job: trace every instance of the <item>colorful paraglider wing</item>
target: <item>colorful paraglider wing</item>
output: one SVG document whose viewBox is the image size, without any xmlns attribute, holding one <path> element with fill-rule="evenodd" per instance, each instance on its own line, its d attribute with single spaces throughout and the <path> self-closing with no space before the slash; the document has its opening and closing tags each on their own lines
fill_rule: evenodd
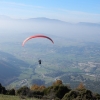
<svg viewBox="0 0 100 100">
<path fill-rule="evenodd" d="M 31 36 L 27 38 L 23 41 L 22 45 L 23 47 L 25 43 L 29 40 L 33 38 L 39 38 L 37 37 L 43 38 L 47 38 L 48 39 L 53 43 L 54 43 L 52 39 L 50 37 L 43 35 L 33 35 L 35 36 Z"/>
</svg>

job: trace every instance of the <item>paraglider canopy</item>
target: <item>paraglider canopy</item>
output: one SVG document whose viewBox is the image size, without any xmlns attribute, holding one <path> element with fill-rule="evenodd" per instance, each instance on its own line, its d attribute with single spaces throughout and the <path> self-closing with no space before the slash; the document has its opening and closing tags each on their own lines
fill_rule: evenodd
<svg viewBox="0 0 100 100">
<path fill-rule="evenodd" d="M 49 39 L 53 44 L 54 42 L 53 41 L 50 37 L 43 35 L 33 35 L 35 36 L 31 36 L 27 38 L 23 41 L 22 45 L 23 47 L 25 43 L 29 40 L 33 38 L 40 38 L 38 37 L 42 38 L 45 38 Z"/>
<path fill-rule="evenodd" d="M 46 38 L 52 42 L 54 44 L 53 40 L 49 37 L 44 35 L 35 35 L 31 36 L 27 38 L 23 41 L 22 46 L 24 46 L 27 41 L 34 38 Z M 39 64 L 41 64 L 41 60 L 38 60 Z"/>
</svg>

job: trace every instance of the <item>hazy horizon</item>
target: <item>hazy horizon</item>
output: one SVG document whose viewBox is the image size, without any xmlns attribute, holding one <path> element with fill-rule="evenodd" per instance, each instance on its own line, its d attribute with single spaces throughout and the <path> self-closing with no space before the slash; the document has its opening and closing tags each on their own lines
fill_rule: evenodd
<svg viewBox="0 0 100 100">
<path fill-rule="evenodd" d="M 52 37 L 55 36 L 63 37 L 67 39 L 72 39 L 82 41 L 99 42 L 100 30 L 100 6 L 99 8 L 100 1 L 98 0 L 93 1 L 89 0 L 79 1 L 81 0 L 74 0 L 68 1 L 70 0 L 65 0 L 61 1 L 61 0 L 56 1 L 52 0 L 45 1 L 45 0 L 26 0 L 22 1 L 18 0 L 11 1 L 13 0 L 1 0 L 0 3 L 0 11 L 1 9 L 0 16 L 0 36 L 3 37 L 1 36 L 8 38 L 14 38 L 14 36 L 19 35 L 19 39 L 21 36 L 23 39 L 30 35 L 39 34 L 37 33 L 52 35 Z"/>
<path fill-rule="evenodd" d="M 86 22 L 97 23 L 99 22 L 100 24 L 100 5 L 99 7 L 100 1 L 98 0 L 94 0 L 96 1 L 92 0 L 93 1 L 89 0 L 88 1 L 86 0 L 82 1 L 78 0 L 70 0 L 72 1 L 66 0 L 56 0 L 58 1 L 52 0 L 27 0 L 29 1 L 25 0 L 23 1 L 17 0 L 1 0 L 0 3 L 0 11 L 1 9 L 0 15 L 6 15 L 12 18 L 21 19 L 35 18 L 40 17 L 44 17 L 52 19 L 56 19 L 68 22 L 76 22 L 74 23 L 81 22 Z"/>
<path fill-rule="evenodd" d="M 78 40 L 84 41 L 97 42 L 99 41 L 100 31 L 100 24 L 98 23 L 90 23 L 86 22 L 78 23 L 70 23 L 55 19 L 43 18 L 39 18 L 23 19 L 13 19 L 9 17 L 5 16 L 4 18 L 3 16 L 3 21 L 1 17 L 0 20 L 1 18 L 0 23 L 1 23 L 0 26 L 0 34 L 4 36 L 4 35 L 7 36 L 11 37 L 11 36 L 13 37 L 14 35 L 18 35 L 18 34 L 23 36 L 24 39 L 24 33 L 25 35 L 26 33 L 25 37 L 26 36 L 32 35 L 33 32 L 33 35 L 36 34 L 45 34 L 57 36 L 60 36 L 64 38 Z"/>
</svg>

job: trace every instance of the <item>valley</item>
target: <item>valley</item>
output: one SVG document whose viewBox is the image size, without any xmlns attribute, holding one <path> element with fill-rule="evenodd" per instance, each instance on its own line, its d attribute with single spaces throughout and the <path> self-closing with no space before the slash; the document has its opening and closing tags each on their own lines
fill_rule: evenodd
<svg viewBox="0 0 100 100">
<path fill-rule="evenodd" d="M 53 45 L 48 42 L 46 43 L 44 43 L 45 40 L 40 43 L 38 39 L 37 43 L 36 43 L 33 41 L 32 41 L 26 44 L 24 48 L 22 47 L 21 46 L 21 42 L 17 43 L 13 43 L 13 45 L 4 43 L 3 45 L 2 43 L 2 48 L 1 50 L 12 55 L 18 59 L 20 60 L 18 62 L 16 59 L 12 58 L 12 62 L 11 59 L 6 53 L 5 56 L 1 55 L 1 58 L 4 62 L 4 60 L 10 62 L 10 64 L 15 65 L 20 71 L 20 72 L 16 78 L 8 84 L 6 84 L 7 88 L 18 88 L 24 86 L 29 86 L 29 87 L 33 84 L 44 85 L 48 86 L 52 84 L 51 83 L 58 79 L 60 79 L 64 82 L 62 83 L 69 85 L 73 88 L 74 88 L 81 82 L 83 82 L 87 88 L 88 87 L 90 90 L 94 85 L 94 88 L 91 90 L 95 91 L 100 92 L 98 89 L 100 80 L 100 73 L 99 75 L 100 67 L 100 55 L 99 50 L 100 52 L 100 47 L 99 43 L 86 43 L 84 42 L 75 44 L 75 42 L 71 42 L 71 44 L 70 45 L 68 40 L 65 41 L 66 43 L 62 45 L 56 44 Z M 42 64 L 40 65 L 38 64 L 38 60 L 40 59 L 42 60 Z M 95 87 L 95 84 L 96 84 L 98 83 L 97 87 Z M 90 83 L 92 82 L 93 84 Z"/>
</svg>

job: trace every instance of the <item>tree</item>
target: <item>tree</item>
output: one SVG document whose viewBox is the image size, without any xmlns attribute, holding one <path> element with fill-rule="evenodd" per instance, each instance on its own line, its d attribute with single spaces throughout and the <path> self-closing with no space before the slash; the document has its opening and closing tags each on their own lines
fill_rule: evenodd
<svg viewBox="0 0 100 100">
<path fill-rule="evenodd" d="M 55 93 L 56 97 L 57 97 L 61 99 L 62 99 L 64 95 L 70 91 L 70 90 L 67 86 L 61 85 L 57 88 L 59 89 L 55 91 L 56 95 Z"/>
<path fill-rule="evenodd" d="M 0 84 L 0 93 L 1 95 L 2 87 L 1 82 Z"/>
<path fill-rule="evenodd" d="M 52 99 L 57 98 L 62 99 L 64 95 L 70 91 L 71 89 L 68 87 L 64 85 L 63 85 L 61 80 L 57 81 L 53 84 L 54 85 L 47 88 L 44 90 L 44 94 L 48 96 L 47 97 L 51 98 L 52 96 Z"/>
<path fill-rule="evenodd" d="M 15 90 L 13 89 L 9 90 L 7 90 L 7 94 L 10 95 L 15 95 Z"/>
<path fill-rule="evenodd" d="M 42 85 L 40 86 L 39 86 L 35 84 L 36 85 L 32 85 L 30 89 L 36 91 L 43 91 L 46 87 Z"/>
<path fill-rule="evenodd" d="M 21 88 L 17 90 L 17 94 L 20 95 L 22 95 L 27 96 L 27 95 L 30 90 L 28 87 L 25 86 L 21 87 Z"/>
<path fill-rule="evenodd" d="M 76 89 L 81 91 L 82 90 L 86 90 L 86 89 L 82 82 L 81 82 L 77 88 Z"/>
<path fill-rule="evenodd" d="M 62 81 L 59 79 L 60 80 L 56 80 L 53 84 L 54 85 L 62 85 Z"/>
<path fill-rule="evenodd" d="M 35 84 L 36 85 L 32 85 L 30 89 L 33 90 L 37 91 L 35 90 L 39 90 L 40 87 L 39 86 Z"/>
</svg>

